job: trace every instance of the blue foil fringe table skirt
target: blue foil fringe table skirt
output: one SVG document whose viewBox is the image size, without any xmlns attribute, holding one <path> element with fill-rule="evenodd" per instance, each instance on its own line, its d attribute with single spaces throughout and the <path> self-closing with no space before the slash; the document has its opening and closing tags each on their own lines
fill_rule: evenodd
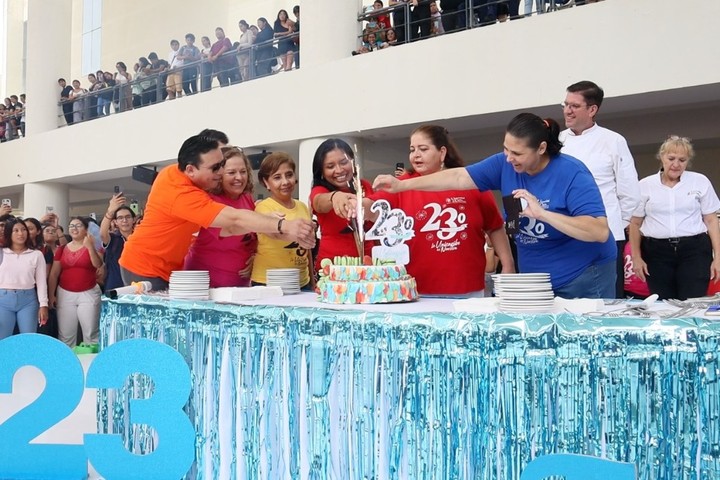
<svg viewBox="0 0 720 480">
<path fill-rule="evenodd" d="M 536 457 L 551 453 L 576 453 L 635 463 L 639 479 L 720 479 L 720 406 L 719 359 L 720 323 L 694 318 L 667 320 L 591 318 L 569 314 L 534 314 L 403 313 L 403 305 L 388 307 L 389 312 L 282 306 L 242 306 L 130 296 L 103 303 L 100 331 L 102 346 L 132 338 L 147 338 L 168 344 L 185 356 L 192 373 L 193 390 L 186 410 L 196 429 L 196 462 L 185 478 L 212 479 L 449 479 L 518 480 L 525 465 Z M 158 439 L 149 427 L 128 423 L 127 399 L 149 397 L 153 386 L 145 376 L 135 375 L 122 391 L 100 390 L 98 396 L 98 427 L 100 433 L 119 433 L 131 452 L 150 453 Z"/>
</svg>

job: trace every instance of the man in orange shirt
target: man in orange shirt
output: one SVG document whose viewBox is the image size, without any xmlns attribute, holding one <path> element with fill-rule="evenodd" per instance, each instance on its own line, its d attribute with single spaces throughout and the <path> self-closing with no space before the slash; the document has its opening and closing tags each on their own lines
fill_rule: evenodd
<svg viewBox="0 0 720 480">
<path fill-rule="evenodd" d="M 120 259 L 122 277 L 125 284 L 144 280 L 152 282 L 153 290 L 167 289 L 171 271 L 182 269 L 184 258 L 192 241 L 193 235 L 201 227 L 211 227 L 222 228 L 222 235 L 243 235 L 249 232 L 272 234 L 297 243 L 308 250 L 316 244 L 312 221 L 301 219 L 291 220 L 257 213 L 253 211 L 235 209 L 212 200 L 206 192 L 217 186 L 223 175 L 223 157 L 218 140 L 202 134 L 188 138 L 183 144 L 178 155 L 178 166 L 171 165 L 161 171 L 153 184 L 148 198 L 143 221 L 128 239 Z"/>
</svg>

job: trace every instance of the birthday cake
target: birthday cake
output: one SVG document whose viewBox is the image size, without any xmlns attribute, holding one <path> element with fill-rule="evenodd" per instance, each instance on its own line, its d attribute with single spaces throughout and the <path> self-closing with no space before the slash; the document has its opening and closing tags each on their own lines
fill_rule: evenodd
<svg viewBox="0 0 720 480">
<path fill-rule="evenodd" d="M 325 303 L 340 304 L 371 304 L 413 301 L 418 298 L 416 283 L 414 278 L 408 275 L 404 265 L 388 264 L 378 261 L 370 265 L 364 265 L 362 259 L 349 257 L 336 257 L 333 262 L 325 258 L 321 263 L 320 278 L 317 285 L 320 301 Z"/>
</svg>

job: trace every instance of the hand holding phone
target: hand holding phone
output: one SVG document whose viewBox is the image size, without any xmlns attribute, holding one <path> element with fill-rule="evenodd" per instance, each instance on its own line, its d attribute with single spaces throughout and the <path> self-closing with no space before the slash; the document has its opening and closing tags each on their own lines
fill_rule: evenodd
<svg viewBox="0 0 720 480">
<path fill-rule="evenodd" d="M 502 197 L 503 206 L 505 213 L 506 222 L 505 223 L 506 230 L 508 234 L 517 234 L 519 230 L 520 213 L 524 210 L 520 199 L 516 198 L 512 195 L 507 195 Z"/>
</svg>

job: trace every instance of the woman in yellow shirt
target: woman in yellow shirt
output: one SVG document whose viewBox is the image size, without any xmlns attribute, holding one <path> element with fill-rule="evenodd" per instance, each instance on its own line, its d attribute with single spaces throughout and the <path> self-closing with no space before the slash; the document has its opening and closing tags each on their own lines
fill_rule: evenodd
<svg viewBox="0 0 720 480">
<path fill-rule="evenodd" d="M 255 212 L 269 214 L 274 213 L 281 214 L 288 220 L 303 218 L 310 220 L 311 216 L 307 207 L 304 203 L 294 199 L 293 194 L 297 182 L 295 161 L 286 153 L 282 152 L 276 152 L 269 155 L 262 161 L 258 175 L 259 181 L 265 185 L 271 196 L 256 205 Z M 297 243 L 281 239 L 277 239 L 265 234 L 258 234 L 258 240 L 257 253 L 254 259 L 253 268 L 251 279 L 254 284 L 267 284 L 266 273 L 267 269 L 282 268 L 299 268 L 299 287 L 309 288 L 311 276 L 309 257 L 309 252 Z"/>
</svg>

